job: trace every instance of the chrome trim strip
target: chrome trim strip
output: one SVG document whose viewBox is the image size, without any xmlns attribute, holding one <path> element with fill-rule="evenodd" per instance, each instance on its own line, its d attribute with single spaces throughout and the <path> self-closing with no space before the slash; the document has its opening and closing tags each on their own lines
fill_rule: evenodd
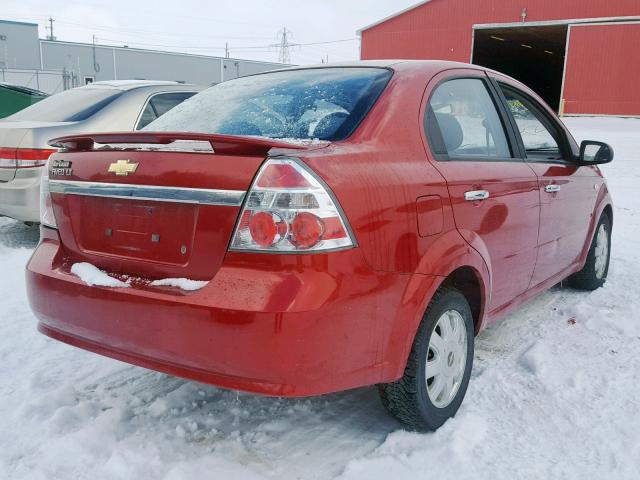
<svg viewBox="0 0 640 480">
<path fill-rule="evenodd" d="M 62 194 L 91 196 L 113 198 L 184 203 L 206 205 L 235 206 L 241 206 L 245 195 L 247 191 L 172 187 L 125 184 L 63 180 L 50 179 L 49 184 L 50 192 Z"/>
</svg>

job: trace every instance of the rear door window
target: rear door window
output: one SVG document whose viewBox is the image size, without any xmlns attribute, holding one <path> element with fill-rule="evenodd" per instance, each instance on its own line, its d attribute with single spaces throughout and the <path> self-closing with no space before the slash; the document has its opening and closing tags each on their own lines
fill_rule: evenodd
<svg viewBox="0 0 640 480">
<path fill-rule="evenodd" d="M 478 78 L 459 78 L 446 81 L 435 89 L 430 99 L 427 111 L 426 130 L 430 145 L 437 156 L 453 159 L 490 159 L 511 158 L 512 154 L 502 121 L 485 82 Z"/>
</svg>

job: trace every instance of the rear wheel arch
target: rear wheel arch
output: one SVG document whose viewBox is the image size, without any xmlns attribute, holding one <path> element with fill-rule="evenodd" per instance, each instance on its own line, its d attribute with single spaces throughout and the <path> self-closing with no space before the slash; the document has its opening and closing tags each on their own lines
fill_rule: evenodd
<svg viewBox="0 0 640 480">
<path fill-rule="evenodd" d="M 474 325 L 475 334 L 477 334 L 481 328 L 486 302 L 486 296 L 481 275 L 477 270 L 470 266 L 462 266 L 453 271 L 443 280 L 438 289 L 445 287 L 456 289 L 465 297 L 471 309 Z"/>
<path fill-rule="evenodd" d="M 612 228 L 613 224 L 613 210 L 612 206 L 609 202 L 604 208 L 602 213 L 607 215 L 608 219 L 609 219 L 609 223 Z"/>
<path fill-rule="evenodd" d="M 416 332 L 403 372 L 395 380 L 378 385 L 381 401 L 387 411 L 411 428 L 420 431 L 431 431 L 436 429 L 448 419 L 454 416 L 463 400 L 469 382 L 473 361 L 474 345 L 472 312 L 465 297 L 459 290 L 441 284 L 432 297 Z M 455 276 L 467 278 L 466 272 L 458 272 Z M 435 335 L 439 342 L 431 342 Z M 452 320 L 456 322 L 456 326 L 452 325 Z M 460 332 L 464 332 L 463 338 Z"/>
<path fill-rule="evenodd" d="M 424 318 L 435 297 L 442 291 L 448 289 L 458 290 L 465 298 L 471 308 L 475 335 L 481 330 L 484 323 L 485 310 L 488 297 L 488 288 L 481 273 L 472 265 L 461 265 L 449 272 L 430 292 L 424 300 L 424 305 L 418 313 L 418 318 L 406 334 L 406 341 L 403 353 L 398 352 L 401 357 L 395 357 L 401 365 L 397 365 L 396 378 L 404 370 L 417 334 Z"/>
<path fill-rule="evenodd" d="M 453 230 L 443 235 L 439 240 L 430 245 L 429 252 L 425 255 L 405 288 L 398 311 L 385 334 L 382 350 L 382 362 L 385 366 L 380 381 L 387 382 L 397 380 L 403 373 L 418 331 L 430 304 L 439 290 L 448 287 L 464 290 L 463 296 L 469 298 L 473 316 L 474 328 L 476 335 L 486 323 L 486 308 L 491 296 L 491 273 L 486 261 L 478 251 L 466 242 L 457 230 Z"/>
<path fill-rule="evenodd" d="M 613 227 L 613 207 L 610 198 L 604 198 L 595 209 L 591 222 L 588 233 L 581 251 L 579 259 L 579 264 L 584 267 L 591 244 L 596 233 L 596 228 L 600 221 L 603 215 L 606 215 L 608 219 L 611 231 Z"/>
<path fill-rule="evenodd" d="M 605 206 L 598 220 L 593 237 L 589 246 L 586 260 L 581 269 L 568 278 L 569 285 L 577 289 L 590 291 L 602 287 L 606 281 L 607 275 L 609 269 L 611 248 L 611 220 Z"/>
</svg>

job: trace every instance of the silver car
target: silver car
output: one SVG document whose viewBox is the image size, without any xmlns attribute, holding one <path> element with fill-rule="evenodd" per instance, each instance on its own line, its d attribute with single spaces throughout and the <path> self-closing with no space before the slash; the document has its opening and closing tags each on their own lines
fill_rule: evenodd
<svg viewBox="0 0 640 480">
<path fill-rule="evenodd" d="M 200 91 L 201 87 L 173 82 L 147 81 L 105 81 L 65 91 L 47 98 L 0 121 L 0 216 L 7 216 L 26 222 L 39 222 L 39 190 L 42 171 L 49 156 L 53 151 L 48 145 L 49 139 L 70 134 L 139 130 L 183 101 Z"/>
</svg>

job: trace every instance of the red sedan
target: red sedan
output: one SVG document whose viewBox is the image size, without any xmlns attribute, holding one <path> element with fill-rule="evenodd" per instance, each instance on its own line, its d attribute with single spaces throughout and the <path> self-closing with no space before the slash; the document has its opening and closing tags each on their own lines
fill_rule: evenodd
<svg viewBox="0 0 640 480">
<path fill-rule="evenodd" d="M 607 277 L 613 216 L 610 194 L 597 164 L 611 162 L 613 150 L 603 142 L 587 141 L 578 146 L 565 127 L 533 91 L 509 77 L 472 65 L 431 61 L 399 61 L 290 69 L 237 79 L 212 87 L 188 100 L 140 132 L 63 137 L 50 142 L 61 150 L 49 159 L 49 180 L 43 182 L 42 239 L 27 267 L 29 299 L 44 334 L 70 344 L 131 363 L 223 387 L 277 396 L 308 396 L 378 383 L 383 405 L 400 420 L 416 429 L 435 429 L 456 413 L 465 395 L 472 367 L 475 334 L 506 312 L 566 278 L 576 288 L 596 289 Z"/>
</svg>

